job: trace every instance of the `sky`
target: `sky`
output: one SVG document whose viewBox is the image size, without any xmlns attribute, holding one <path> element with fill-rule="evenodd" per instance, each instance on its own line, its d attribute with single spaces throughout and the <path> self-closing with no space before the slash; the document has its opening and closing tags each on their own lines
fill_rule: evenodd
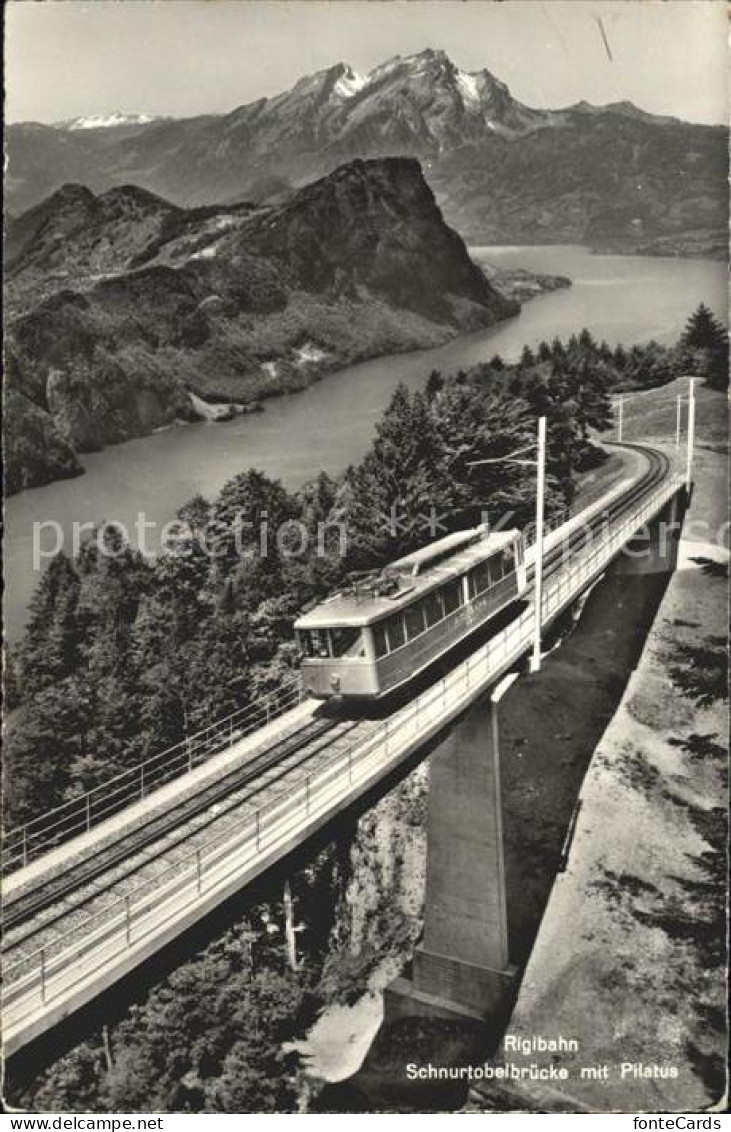
<svg viewBox="0 0 731 1132">
<path fill-rule="evenodd" d="M 516 98 L 532 106 L 558 108 L 583 99 L 599 104 L 627 99 L 646 110 L 709 123 L 727 122 L 726 0 L 334 0 L 9 0 L 5 10 L 6 120 L 48 122 L 95 114 L 143 112 L 181 117 L 210 112 L 223 113 L 252 100 L 287 89 L 303 75 L 344 60 L 362 73 L 393 55 L 415 53 L 427 47 L 442 48 L 465 71 L 488 68 L 508 85 Z"/>
</svg>

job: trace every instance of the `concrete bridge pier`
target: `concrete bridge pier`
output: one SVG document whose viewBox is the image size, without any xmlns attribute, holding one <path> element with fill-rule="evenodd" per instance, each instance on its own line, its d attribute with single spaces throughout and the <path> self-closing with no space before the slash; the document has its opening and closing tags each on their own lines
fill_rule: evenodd
<svg viewBox="0 0 731 1132">
<path fill-rule="evenodd" d="M 500 1017 L 511 1000 L 517 974 L 509 959 L 500 772 L 498 701 L 515 677 L 509 677 L 490 696 L 488 702 L 461 722 L 458 735 L 453 734 L 431 762 L 430 773 L 424 937 L 415 954 L 411 978 L 399 977 L 385 991 L 385 1020 L 412 1015 L 483 1020 Z M 485 728 L 484 710 L 489 712 L 489 728 Z"/>
<path fill-rule="evenodd" d="M 675 493 L 651 522 L 645 525 L 625 547 L 616 560 L 615 567 L 616 573 L 626 575 L 637 575 L 671 573 L 676 570 L 679 545 L 685 513 L 689 505 L 690 493 L 684 488 Z"/>
</svg>

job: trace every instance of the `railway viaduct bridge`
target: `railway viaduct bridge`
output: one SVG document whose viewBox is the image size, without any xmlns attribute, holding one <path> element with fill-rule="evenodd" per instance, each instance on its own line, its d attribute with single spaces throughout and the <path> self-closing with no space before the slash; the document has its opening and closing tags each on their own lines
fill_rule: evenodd
<svg viewBox="0 0 731 1132">
<path fill-rule="evenodd" d="M 3 1019 L 6 1056 L 15 1053 L 101 993 L 286 855 L 438 736 L 479 697 L 489 696 L 492 723 L 488 748 L 477 761 L 457 751 L 434 765 L 430 800 L 425 929 L 410 981 L 397 980 L 386 997 L 392 1012 L 484 1015 L 500 1005 L 513 975 L 508 952 L 502 839 L 497 704 L 503 687 L 531 652 L 536 611 L 531 597 L 536 548 L 527 548 L 529 593 L 521 613 L 405 704 L 383 718 L 344 718 L 304 699 L 296 681 L 275 702 L 237 713 L 121 775 L 116 779 L 8 834 L 3 855 L 5 943 Z M 626 558 L 629 569 L 673 568 L 678 532 L 690 491 L 690 460 L 683 474 L 665 454 L 635 446 L 640 470 L 545 537 L 542 624 L 548 627 L 594 585 L 614 559 L 644 530 L 645 552 L 642 559 Z"/>
</svg>

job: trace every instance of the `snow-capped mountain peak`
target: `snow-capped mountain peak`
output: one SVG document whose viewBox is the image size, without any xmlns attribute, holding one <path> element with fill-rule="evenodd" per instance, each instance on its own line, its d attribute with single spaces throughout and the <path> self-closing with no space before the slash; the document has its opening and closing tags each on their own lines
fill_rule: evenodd
<svg viewBox="0 0 731 1132">
<path fill-rule="evenodd" d="M 476 75 L 458 70 L 456 73 L 456 82 L 465 104 L 470 105 L 478 105 L 480 102 L 480 94 Z"/>
<path fill-rule="evenodd" d="M 352 97 L 361 91 L 368 83 L 368 78 L 358 74 L 347 66 L 340 78 L 338 79 L 333 88 L 334 93 L 346 99 Z"/>
<path fill-rule="evenodd" d="M 151 123 L 156 120 L 156 116 L 140 113 L 125 114 L 120 112 L 114 112 L 106 115 L 102 114 L 80 117 L 58 123 L 61 127 L 71 130 L 105 129 L 122 126 L 145 125 Z"/>
</svg>

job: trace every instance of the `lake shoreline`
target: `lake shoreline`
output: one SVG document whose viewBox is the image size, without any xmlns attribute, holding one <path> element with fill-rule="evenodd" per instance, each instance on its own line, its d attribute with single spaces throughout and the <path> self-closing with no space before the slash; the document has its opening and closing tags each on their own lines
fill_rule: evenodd
<svg viewBox="0 0 731 1132">
<path fill-rule="evenodd" d="M 21 486 L 18 490 L 6 490 L 7 499 L 61 480 L 73 479 L 86 474 L 83 458 L 91 452 L 104 451 L 143 437 L 153 436 L 170 429 L 203 422 L 214 424 L 229 421 L 235 417 L 264 411 L 265 402 L 301 393 L 326 377 L 334 376 L 361 362 L 387 360 L 407 354 L 414 354 L 456 341 L 461 337 L 519 317 L 524 304 L 556 290 L 571 286 L 571 280 L 563 275 L 538 274 L 519 268 L 503 272 L 491 266 L 482 269 L 495 291 L 508 301 L 520 304 L 515 311 L 484 325 L 464 325 L 432 322 L 422 318 L 424 332 L 421 339 L 405 342 L 403 346 L 383 351 L 377 343 L 372 350 L 368 347 L 348 358 L 330 354 L 307 343 L 301 351 L 302 359 L 296 363 L 296 374 L 281 380 L 278 371 L 284 359 L 275 359 L 266 363 L 278 383 L 262 388 L 256 398 L 237 398 L 232 390 L 230 396 L 188 384 L 185 390 L 189 403 L 186 415 L 178 415 L 162 424 L 152 425 L 147 430 L 96 445 L 86 450 L 73 450 L 76 461 L 75 465 L 67 469 L 49 465 L 43 481 Z M 311 357 L 307 352 L 308 345 L 314 348 Z"/>
<path fill-rule="evenodd" d="M 676 341 L 691 310 L 702 300 L 724 314 L 726 281 L 724 265 L 710 261 L 595 256 L 583 247 L 470 248 L 470 256 L 480 265 L 496 265 L 507 271 L 522 267 L 535 274 L 566 275 L 573 286 L 540 295 L 540 302 L 526 303 L 519 316 L 458 337 L 437 347 L 364 361 L 327 374 L 294 396 L 269 398 L 265 410 L 216 423 L 197 422 L 122 442 L 84 456 L 85 474 L 25 490 L 6 500 L 4 619 L 7 639 L 16 641 L 26 622 L 28 605 L 41 574 L 33 565 L 33 540 L 39 524 L 51 524 L 44 536 L 43 547 L 54 547 L 54 530 L 69 548 L 74 523 L 120 522 L 133 532 L 139 515 L 160 526 L 172 519 L 180 507 L 197 494 L 212 499 L 229 479 L 247 468 L 254 468 L 294 489 L 324 471 L 336 476 L 367 451 L 375 427 L 400 381 L 413 391 L 424 387 L 432 369 L 447 373 L 472 367 L 499 353 L 507 362 L 518 358 L 525 343 L 535 348 L 541 339 L 566 338 L 587 326 L 597 341 L 632 343 L 653 339 L 666 344 Z"/>
</svg>

